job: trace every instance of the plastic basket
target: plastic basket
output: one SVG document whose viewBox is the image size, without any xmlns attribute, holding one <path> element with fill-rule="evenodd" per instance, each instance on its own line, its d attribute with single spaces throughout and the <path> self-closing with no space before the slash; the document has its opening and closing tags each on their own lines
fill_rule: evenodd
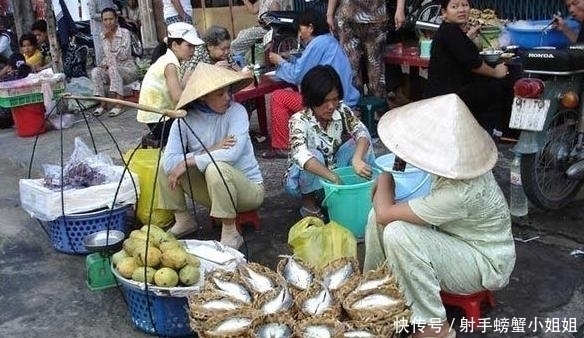
<svg viewBox="0 0 584 338">
<path fill-rule="evenodd" d="M 85 247 L 83 243 L 84 238 L 88 235 L 103 230 L 118 230 L 126 233 L 126 213 L 130 205 L 123 205 L 111 210 L 105 210 L 94 212 L 70 215 L 62 216 L 48 223 L 50 239 L 54 248 L 58 251 L 66 253 L 84 254 L 89 252 Z"/>
<path fill-rule="evenodd" d="M 36 92 L 38 93 L 33 93 L 22 95 L 13 96 L 7 97 L 0 97 L 0 107 L 6 108 L 10 108 L 35 103 L 43 103 L 43 92 Z M 64 92 L 64 89 L 58 89 L 53 91 L 55 100 Z"/>
<path fill-rule="evenodd" d="M 173 288 L 165 288 L 153 286 L 149 286 L 148 292 L 144 288 L 144 284 L 128 280 L 119 275 L 112 265 L 112 272 L 122 288 L 131 317 L 132 321 L 137 328 L 145 332 L 162 337 L 174 337 L 193 336 L 194 333 L 190 327 L 189 308 L 187 296 L 175 296 L 170 294 Z M 181 289 L 187 292 L 195 292 L 200 289 L 197 287 L 180 287 L 174 289 Z"/>
</svg>

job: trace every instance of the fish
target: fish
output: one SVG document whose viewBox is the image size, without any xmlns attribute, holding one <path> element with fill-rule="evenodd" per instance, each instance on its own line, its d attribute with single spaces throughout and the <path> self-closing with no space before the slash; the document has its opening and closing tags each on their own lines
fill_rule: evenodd
<svg viewBox="0 0 584 338">
<path fill-rule="evenodd" d="M 307 299 L 302 306 L 303 311 L 312 315 L 319 315 L 323 313 L 327 310 L 330 309 L 333 303 L 333 299 L 328 289 L 323 285 L 321 290 L 315 297 Z"/>
<path fill-rule="evenodd" d="M 252 322 L 252 318 L 238 317 L 232 317 L 221 322 L 212 330 L 210 332 L 217 334 L 232 332 L 242 330 L 250 326 Z"/>
<path fill-rule="evenodd" d="M 308 288 L 312 283 L 314 279 L 314 275 L 309 271 L 305 268 L 291 256 L 279 256 L 287 259 L 283 272 L 283 276 L 288 283 L 300 289 L 304 290 Z"/>
<path fill-rule="evenodd" d="M 355 272 L 352 264 L 348 263 L 339 268 L 324 276 L 323 280 L 326 287 L 330 290 L 335 290 L 342 286 Z"/>
<path fill-rule="evenodd" d="M 251 303 L 251 296 L 245 287 L 237 283 L 230 282 L 219 279 L 220 278 L 213 277 L 212 279 L 219 291 L 234 298 L 242 301 L 246 303 Z"/>
<path fill-rule="evenodd" d="M 353 303 L 352 308 L 357 309 L 383 308 L 390 307 L 399 304 L 399 300 L 389 296 L 381 294 L 371 294 Z"/>
<path fill-rule="evenodd" d="M 355 291 L 357 292 L 361 291 L 365 291 L 375 289 L 380 286 L 389 282 L 391 278 L 389 275 L 387 275 L 380 279 L 369 280 L 363 282 L 357 287 Z"/>
<path fill-rule="evenodd" d="M 273 289 L 275 284 L 271 279 L 258 273 L 246 265 L 243 265 L 238 268 L 242 277 L 255 291 L 260 293 L 264 293 Z"/>
<path fill-rule="evenodd" d="M 305 338 L 332 338 L 333 336 L 332 330 L 327 326 L 323 325 L 315 325 L 313 326 L 309 326 L 304 329 L 302 333 L 302 337 Z"/>
<path fill-rule="evenodd" d="M 343 334 L 343 337 L 348 338 L 363 338 L 376 337 L 375 335 L 369 332 L 362 330 L 351 330 L 353 331 L 348 331 Z"/>
<path fill-rule="evenodd" d="M 289 326 L 285 324 L 273 323 L 264 324 L 259 326 L 255 333 L 258 338 L 289 338 L 293 336 L 293 330 Z"/>
<path fill-rule="evenodd" d="M 212 300 L 208 302 L 202 304 L 201 307 L 208 310 L 234 310 L 239 308 L 240 307 L 236 304 L 228 300 L 224 299 L 220 299 L 216 300 Z"/>
<path fill-rule="evenodd" d="M 281 310 L 286 310 L 290 308 L 293 304 L 293 299 L 286 286 L 283 286 L 280 291 L 275 298 L 266 302 L 261 308 L 261 312 L 265 315 L 269 314 L 276 313 Z"/>
</svg>

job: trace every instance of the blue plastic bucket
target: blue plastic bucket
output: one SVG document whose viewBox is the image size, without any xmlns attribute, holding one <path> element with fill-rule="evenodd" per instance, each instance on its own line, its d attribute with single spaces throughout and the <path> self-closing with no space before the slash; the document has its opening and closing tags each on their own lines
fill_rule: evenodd
<svg viewBox="0 0 584 338">
<path fill-rule="evenodd" d="M 392 170 L 395 157 L 395 154 L 390 153 L 377 158 L 375 162 L 377 166 L 380 170 L 392 173 L 396 187 L 396 194 L 395 198 L 397 202 L 401 202 L 425 196 L 430 192 L 432 183 L 431 175 L 420 169 L 409 164 L 406 165 L 405 171 L 401 172 Z"/>
<path fill-rule="evenodd" d="M 363 238 L 368 215 L 372 206 L 371 197 L 372 188 L 377 173 L 374 173 L 374 178 L 370 180 L 361 177 L 356 174 L 352 167 L 343 167 L 332 170 L 341 178 L 343 185 L 334 184 L 328 181 L 321 180 L 324 189 L 325 197 L 322 204 L 327 208 L 330 219 L 350 230 L 354 234 L 356 238 Z"/>
<path fill-rule="evenodd" d="M 547 46 L 559 48 L 567 46 L 570 42 L 566 36 L 562 32 L 546 26 L 550 23 L 550 19 L 546 20 L 526 21 L 518 21 L 507 25 L 507 29 L 510 34 L 512 45 L 518 45 L 523 48 L 532 48 L 540 46 Z M 580 24 L 575 20 L 566 20 L 567 26 L 574 30 L 578 31 Z"/>
</svg>

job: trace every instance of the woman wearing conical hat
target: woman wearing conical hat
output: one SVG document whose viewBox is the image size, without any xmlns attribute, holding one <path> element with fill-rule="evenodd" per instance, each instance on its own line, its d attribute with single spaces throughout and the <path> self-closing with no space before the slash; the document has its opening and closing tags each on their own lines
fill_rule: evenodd
<svg viewBox="0 0 584 338">
<path fill-rule="evenodd" d="M 238 72 L 205 63 L 199 63 L 184 89 L 176 108 L 188 109 L 188 115 L 183 119 L 175 120 L 171 128 L 167 145 L 165 149 L 158 177 L 158 186 L 160 193 L 158 209 L 175 210 L 176 224 L 169 230 L 179 238 L 195 231 L 195 220 L 186 210 L 185 193 L 199 203 L 209 208 L 211 216 L 222 221 L 221 243 L 237 249 L 243 244 L 243 238 L 236 229 L 235 220 L 237 213 L 258 209 L 263 202 L 264 196 L 263 180 L 249 134 L 249 123 L 247 111 L 241 104 L 232 101 L 231 95 L 254 81 Z"/>
<path fill-rule="evenodd" d="M 383 173 L 378 177 L 373 195 L 373 208 L 370 214 L 365 236 L 366 249 L 364 271 L 376 268 L 379 264 L 388 264 L 398 281 L 412 311 L 411 322 L 418 328 L 439 319 L 444 326 L 432 324 L 423 331 L 417 330 L 412 337 L 455 337 L 455 331 L 448 331 L 446 313 L 439 294 L 441 290 L 455 294 L 470 294 L 485 290 L 495 290 L 506 286 L 515 263 L 515 252 L 509 211 L 505 198 L 492 173 L 498 154 L 497 149 L 490 135 L 479 125 L 460 98 L 455 93 L 417 102 L 390 111 L 379 120 L 378 130 L 380 138 L 387 148 L 404 161 L 435 176 L 429 195 L 402 203 L 395 203 L 395 185 L 391 173 Z"/>
</svg>

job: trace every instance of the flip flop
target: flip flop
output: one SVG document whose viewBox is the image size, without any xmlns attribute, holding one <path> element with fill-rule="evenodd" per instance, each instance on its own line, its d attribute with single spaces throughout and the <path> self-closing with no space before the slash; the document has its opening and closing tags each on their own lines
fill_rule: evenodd
<svg viewBox="0 0 584 338">
<path fill-rule="evenodd" d="M 123 109 L 119 107 L 114 107 L 116 108 L 112 108 L 108 113 L 109 118 L 110 117 L 114 117 L 120 115 L 123 111 Z"/>
<path fill-rule="evenodd" d="M 181 239 L 194 234 L 196 232 L 197 228 L 198 227 L 187 229 L 179 233 L 175 233 L 172 231 L 172 227 L 166 231 L 170 233 L 177 239 Z"/>
<path fill-rule="evenodd" d="M 287 159 L 288 157 L 288 152 L 287 150 L 277 149 L 272 149 L 267 151 L 266 151 L 261 154 L 261 157 L 267 159 L 272 159 L 276 158 L 281 159 Z"/>
<path fill-rule="evenodd" d="M 93 115 L 96 116 L 100 116 L 105 112 L 105 108 L 101 107 L 96 108 L 93 112 Z"/>
<path fill-rule="evenodd" d="M 306 217 L 310 216 L 320 218 L 321 220 L 325 220 L 325 216 L 322 211 L 322 209 L 317 207 L 317 209 L 315 210 L 311 210 L 303 206 L 302 206 L 299 211 L 300 214 L 303 218 Z"/>
</svg>

